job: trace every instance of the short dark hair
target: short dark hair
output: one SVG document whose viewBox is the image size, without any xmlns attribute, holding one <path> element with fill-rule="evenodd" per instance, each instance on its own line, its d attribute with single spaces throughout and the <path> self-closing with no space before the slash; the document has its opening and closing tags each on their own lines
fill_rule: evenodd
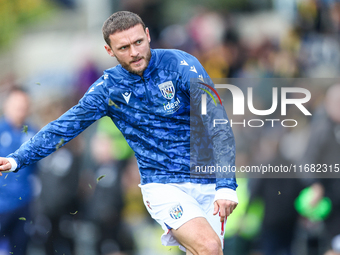
<svg viewBox="0 0 340 255">
<path fill-rule="evenodd" d="M 144 31 L 146 27 L 144 23 L 140 17 L 136 14 L 128 11 L 120 11 L 111 15 L 104 23 L 102 29 L 104 40 L 111 48 L 109 36 L 117 32 L 125 31 L 126 30 L 139 24 L 142 24 Z"/>
<path fill-rule="evenodd" d="M 20 86 L 15 86 L 11 87 L 8 91 L 8 95 L 6 96 L 8 96 L 15 93 L 22 93 L 28 95 L 29 95 L 28 91 L 22 87 Z"/>
</svg>

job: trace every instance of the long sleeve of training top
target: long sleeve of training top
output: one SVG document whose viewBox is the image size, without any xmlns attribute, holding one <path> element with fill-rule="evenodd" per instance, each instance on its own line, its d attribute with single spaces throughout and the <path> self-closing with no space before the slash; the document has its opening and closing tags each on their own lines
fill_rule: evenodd
<svg viewBox="0 0 340 255">
<path fill-rule="evenodd" d="M 234 137 L 227 114 L 224 108 L 213 83 L 206 71 L 196 58 L 192 58 L 193 64 L 190 68 L 189 72 L 185 72 L 186 88 L 190 93 L 191 114 L 190 119 L 190 125 L 191 133 L 190 137 L 191 149 L 191 170 L 192 176 L 197 176 L 211 178 L 216 178 L 216 189 L 227 187 L 235 190 L 237 186 L 235 178 L 235 173 L 231 170 L 235 169 L 235 142 Z M 202 95 L 206 93 L 206 114 L 202 114 L 201 110 L 202 106 Z M 224 124 L 215 124 L 214 120 L 220 120 L 215 122 Z"/>
<path fill-rule="evenodd" d="M 201 116 L 199 112 L 191 111 L 190 98 L 190 78 L 208 77 L 205 71 L 196 58 L 184 52 L 176 50 L 151 50 L 151 59 L 142 77 L 129 72 L 120 65 L 105 71 L 103 75 L 91 86 L 79 103 L 56 120 L 47 125 L 29 141 L 22 145 L 15 153 L 8 155 L 16 160 L 19 168 L 31 164 L 55 151 L 59 146 L 75 137 L 92 123 L 104 116 L 109 116 L 124 136 L 130 146 L 134 150 L 141 176 L 141 184 L 154 183 L 177 183 L 182 182 L 205 183 L 217 183 L 217 189 L 224 187 L 235 190 L 237 185 L 234 178 L 196 178 L 191 175 L 190 166 L 190 161 L 197 156 L 189 151 L 194 148 L 200 148 L 204 145 L 208 146 L 208 154 L 201 149 L 191 151 L 199 153 L 200 163 L 204 159 L 206 164 L 233 165 L 235 154 L 234 138 L 230 127 L 228 126 L 211 129 L 210 119 Z M 225 111 L 222 106 L 208 118 L 220 116 L 219 118 L 226 117 Z M 196 129 L 193 133 L 206 135 L 210 137 L 197 137 L 192 140 L 190 136 L 192 128 Z M 210 108 L 211 101 L 208 99 L 208 108 Z M 199 107 L 196 99 L 195 108 Z"/>
</svg>

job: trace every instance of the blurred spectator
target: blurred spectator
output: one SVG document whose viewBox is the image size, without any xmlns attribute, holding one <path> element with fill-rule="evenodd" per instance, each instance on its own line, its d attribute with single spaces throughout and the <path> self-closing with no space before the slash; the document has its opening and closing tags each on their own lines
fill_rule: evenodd
<svg viewBox="0 0 340 255">
<path fill-rule="evenodd" d="M 311 130 L 308 145 L 302 160 L 305 164 L 325 164 L 334 166 L 339 163 L 340 143 L 340 85 L 336 84 L 328 89 L 324 102 L 315 115 L 311 125 Z M 323 237 L 326 241 L 328 247 L 330 248 L 332 239 L 336 236 L 340 234 L 340 179 L 336 178 L 320 178 L 316 184 L 314 184 L 315 195 L 316 199 L 312 200 L 315 205 L 324 196 L 329 197 L 332 202 L 332 210 L 330 216 L 325 221 L 325 232 Z"/>
<path fill-rule="evenodd" d="M 32 165 L 24 169 L 20 173 L 6 176 L 0 180 L 0 253 L 5 254 L 13 253 L 11 254 L 25 255 L 29 237 L 25 230 L 25 224 L 31 221 L 30 204 L 33 198 L 34 189 L 32 176 L 36 170 L 36 165 Z M 29 123 L 25 121 L 28 116 L 30 104 L 29 97 L 26 92 L 20 89 L 12 89 L 6 97 L 3 108 L 4 114 L 0 121 L 0 155 L 7 155 L 19 148 L 21 144 L 32 137 L 36 133 L 36 129 Z"/>
<path fill-rule="evenodd" d="M 80 159 L 82 150 L 81 135 L 71 142 L 59 149 L 51 155 L 45 158 L 38 163 L 40 169 L 39 174 L 41 182 L 41 192 L 36 204 L 36 216 L 34 220 L 34 224 L 31 224 L 28 230 L 32 236 L 32 240 L 35 244 L 42 245 L 45 253 L 48 255 L 53 254 L 57 251 L 62 254 L 74 254 L 74 240 L 75 233 L 74 228 L 75 220 L 79 211 L 78 194 L 78 187 L 80 171 Z M 51 101 L 44 109 L 46 115 L 42 115 L 43 122 L 47 123 L 51 120 L 58 118 L 68 107 L 68 100 L 60 102 Z"/>
<path fill-rule="evenodd" d="M 97 66 L 94 61 L 90 60 L 87 60 L 84 65 L 79 71 L 77 83 L 75 85 L 75 99 L 78 100 L 82 97 L 91 85 L 97 80 L 100 75 L 100 73 L 98 70 Z"/>
<path fill-rule="evenodd" d="M 91 144 L 92 157 L 94 161 L 93 176 L 93 180 L 98 180 L 89 185 L 92 192 L 85 203 L 85 219 L 90 221 L 96 224 L 97 228 L 96 232 L 100 233 L 96 239 L 95 249 L 97 254 L 108 255 L 114 255 L 133 254 L 135 247 L 131 232 L 122 219 L 122 212 L 124 204 L 122 181 L 123 172 L 125 161 L 121 160 L 117 160 L 112 152 L 114 146 L 112 145 L 113 139 L 106 134 L 100 132 L 92 137 Z"/>
<path fill-rule="evenodd" d="M 194 16 L 190 21 L 188 25 L 189 31 L 190 36 L 195 42 L 199 50 L 203 53 L 216 47 L 221 45 L 225 29 L 224 21 L 221 16 L 217 12 L 213 12 L 204 10 Z M 213 27 L 215 29 L 210 29 Z"/>
<path fill-rule="evenodd" d="M 257 197 L 262 198 L 264 203 L 264 215 L 262 227 L 262 249 L 264 255 L 293 255 L 292 245 L 295 235 L 296 228 L 297 226 L 298 214 L 294 207 L 294 201 L 298 196 L 303 187 L 303 186 L 299 179 L 295 178 L 258 178 L 256 179 L 252 179 L 250 191 L 250 201 Z M 259 147 L 265 148 L 269 155 L 266 161 L 260 161 L 265 165 L 267 161 L 272 166 L 288 166 L 293 163 L 284 158 L 278 149 L 278 145 L 280 138 L 275 131 L 274 135 L 270 136 L 262 137 L 261 142 L 265 144 Z"/>
<path fill-rule="evenodd" d="M 152 47 L 157 47 L 160 32 L 164 26 L 164 19 L 162 11 L 163 1 L 157 0 L 126 0 L 124 1 L 120 1 L 121 6 L 121 10 L 130 11 L 138 14 L 148 27 L 149 29 L 150 35 L 152 39 L 151 44 Z"/>
<path fill-rule="evenodd" d="M 74 220 L 77 216 L 72 215 L 77 214 L 79 207 L 77 197 L 77 192 L 79 176 L 79 162 L 80 157 L 77 151 L 77 140 L 76 140 L 59 149 L 53 154 L 39 162 L 39 166 L 41 170 L 39 176 L 42 183 L 42 191 L 39 200 L 36 222 L 37 222 L 31 230 L 34 235 L 33 241 L 44 241 L 45 252 L 48 254 L 54 254 L 56 250 L 62 253 L 68 254 L 72 254 L 74 249 L 73 239 L 75 234 L 73 228 Z M 39 228 L 46 229 L 46 233 L 37 233 Z M 42 225 L 38 222 L 41 217 L 45 219 Z M 43 239 L 39 235 L 44 234 Z"/>
<path fill-rule="evenodd" d="M 251 192 L 251 200 L 258 196 L 264 200 L 265 207 L 264 212 L 264 216 L 262 228 L 262 236 L 261 240 L 263 253 L 265 255 L 289 255 L 293 254 L 292 250 L 292 246 L 295 236 L 295 232 L 297 225 L 298 215 L 294 207 L 294 201 L 298 195 L 302 188 L 302 186 L 298 179 L 270 179 L 264 178 L 262 179 L 254 179 L 254 186 Z M 286 165 L 289 163 L 277 157 L 274 161 L 269 164 L 273 165 Z"/>
</svg>

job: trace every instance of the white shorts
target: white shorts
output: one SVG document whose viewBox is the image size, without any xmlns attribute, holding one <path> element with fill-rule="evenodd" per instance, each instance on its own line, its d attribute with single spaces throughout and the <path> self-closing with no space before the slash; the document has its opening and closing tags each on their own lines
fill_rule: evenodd
<svg viewBox="0 0 340 255">
<path fill-rule="evenodd" d="M 180 250 L 186 251 L 185 247 L 181 246 L 175 239 L 172 234 L 171 229 L 177 229 L 186 222 L 197 217 L 202 217 L 206 219 L 220 238 L 223 249 L 224 229 L 225 223 L 221 224 L 219 214 L 213 215 L 214 206 L 213 204 L 216 191 L 215 190 L 215 184 L 176 183 L 161 184 L 155 183 L 149 183 L 151 184 L 140 185 L 144 203 L 152 218 L 156 220 L 162 227 L 165 232 L 164 233 L 161 238 L 162 245 L 167 246 L 175 246 L 179 245 Z"/>
</svg>

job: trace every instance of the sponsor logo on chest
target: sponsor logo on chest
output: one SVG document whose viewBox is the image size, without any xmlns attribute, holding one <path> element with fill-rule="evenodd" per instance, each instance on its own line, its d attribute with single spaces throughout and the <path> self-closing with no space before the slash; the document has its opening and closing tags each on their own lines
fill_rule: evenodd
<svg viewBox="0 0 340 255">
<path fill-rule="evenodd" d="M 164 110 L 168 112 L 166 113 L 171 113 L 177 111 L 180 107 L 180 101 L 178 97 L 176 100 L 177 101 L 171 102 L 173 103 L 168 102 L 167 104 L 164 104 Z"/>
</svg>

